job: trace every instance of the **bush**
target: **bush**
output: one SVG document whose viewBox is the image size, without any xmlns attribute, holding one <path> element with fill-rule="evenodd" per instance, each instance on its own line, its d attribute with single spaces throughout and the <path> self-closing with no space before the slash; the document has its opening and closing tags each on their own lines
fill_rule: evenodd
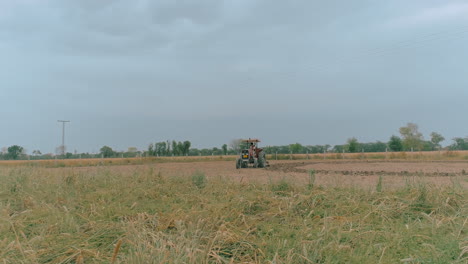
<svg viewBox="0 0 468 264">
<path fill-rule="evenodd" d="M 192 182 L 197 188 L 202 189 L 206 186 L 206 182 L 207 182 L 206 176 L 203 172 L 199 171 L 196 171 L 196 172 L 192 174 Z"/>
</svg>

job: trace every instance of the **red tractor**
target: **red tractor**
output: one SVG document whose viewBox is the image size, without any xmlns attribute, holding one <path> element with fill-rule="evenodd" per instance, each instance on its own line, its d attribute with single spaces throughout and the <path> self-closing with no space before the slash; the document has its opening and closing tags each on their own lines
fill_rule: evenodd
<svg viewBox="0 0 468 264">
<path fill-rule="evenodd" d="M 258 143 L 261 141 L 257 139 L 249 139 L 247 140 L 241 140 L 242 148 L 239 156 L 236 160 L 236 169 L 252 167 L 255 168 L 264 168 L 270 165 L 268 163 L 266 160 L 266 156 L 262 148 L 258 148 Z"/>
</svg>

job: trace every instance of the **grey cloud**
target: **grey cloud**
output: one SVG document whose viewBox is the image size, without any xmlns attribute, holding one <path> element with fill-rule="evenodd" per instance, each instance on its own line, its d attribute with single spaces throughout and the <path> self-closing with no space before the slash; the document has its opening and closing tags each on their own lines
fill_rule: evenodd
<svg viewBox="0 0 468 264">
<path fill-rule="evenodd" d="M 67 18 L 69 28 L 60 30 L 57 35 L 57 39 L 67 39 L 62 48 L 94 53 L 107 53 L 140 54 L 160 50 L 170 50 L 191 41 L 191 39 L 198 38 L 211 31 L 219 25 L 216 21 L 219 14 L 218 10 L 221 4 L 213 4 L 220 1 L 131 1 L 108 1 L 106 5 L 95 6 L 87 5 L 77 11 L 69 6 L 63 6 L 63 12 L 70 15 Z"/>
<path fill-rule="evenodd" d="M 97 132 L 96 138 L 80 139 L 80 133 L 75 130 L 76 149 L 99 149 L 100 143 L 143 146 L 151 140 L 159 139 L 193 137 L 202 146 L 218 145 L 241 133 L 243 127 L 258 125 L 258 131 L 273 144 L 300 141 L 304 143 L 340 143 L 350 136 L 386 140 L 384 133 L 409 121 L 421 122 L 420 127 L 436 127 L 435 122 L 428 121 L 428 116 L 441 118 L 441 114 L 427 106 L 442 102 L 457 107 L 457 112 L 444 108 L 444 116 L 467 110 L 462 100 L 467 84 L 463 61 L 468 60 L 463 38 L 448 41 L 442 34 L 437 41 L 426 41 L 421 35 L 434 33 L 431 27 L 422 33 L 418 27 L 389 28 L 384 25 L 393 19 L 410 16 L 428 8 L 438 7 L 438 1 L 328 1 L 279 1 L 257 0 L 215 1 L 85 0 L 75 1 L 49 0 L 28 8 L 29 1 L 11 6 L 12 16 L 0 16 L 0 84 L 9 112 L 9 123 L 34 111 L 41 120 L 74 119 L 73 128 L 95 132 L 97 126 L 107 133 Z M 437 30 L 451 30 L 459 25 L 450 20 L 450 26 L 444 24 Z M 288 136 L 287 129 L 274 128 L 282 125 L 299 128 Z M 196 128 L 196 135 L 188 134 Z"/>
<path fill-rule="evenodd" d="M 182 20 L 188 20 L 195 24 L 210 24 L 215 22 L 220 19 L 223 3 L 225 1 L 215 0 L 204 0 L 200 1 L 184 0 L 166 0 L 162 1 L 154 1 L 147 5 L 153 20 L 156 24 L 170 24 Z"/>
</svg>

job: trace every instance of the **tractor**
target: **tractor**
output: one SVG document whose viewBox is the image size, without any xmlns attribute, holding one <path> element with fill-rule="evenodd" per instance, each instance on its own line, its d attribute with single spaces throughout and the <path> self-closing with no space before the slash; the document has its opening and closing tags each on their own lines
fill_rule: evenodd
<svg viewBox="0 0 468 264">
<path fill-rule="evenodd" d="M 258 143 L 261 141 L 257 139 L 248 139 L 246 140 L 241 140 L 242 148 L 239 156 L 236 160 L 236 169 L 252 167 L 255 168 L 264 168 L 270 165 L 268 163 L 266 160 L 266 156 L 262 148 L 258 148 Z"/>
</svg>

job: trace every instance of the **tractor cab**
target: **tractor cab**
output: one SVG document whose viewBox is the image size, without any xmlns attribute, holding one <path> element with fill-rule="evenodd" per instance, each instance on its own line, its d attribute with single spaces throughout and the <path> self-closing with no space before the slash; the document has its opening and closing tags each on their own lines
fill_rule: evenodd
<svg viewBox="0 0 468 264">
<path fill-rule="evenodd" d="M 244 160 L 250 160 L 248 159 L 252 156 L 250 154 L 249 156 L 249 151 L 248 149 L 244 149 L 242 150 L 241 151 L 241 158 Z"/>
</svg>

